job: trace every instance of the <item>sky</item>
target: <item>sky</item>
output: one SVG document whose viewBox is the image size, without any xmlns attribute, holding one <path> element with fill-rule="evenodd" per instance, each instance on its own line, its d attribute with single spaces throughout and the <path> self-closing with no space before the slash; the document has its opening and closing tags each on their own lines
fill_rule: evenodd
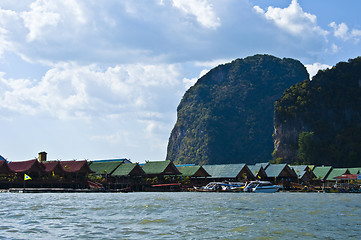
<svg viewBox="0 0 361 240">
<path fill-rule="evenodd" d="M 285 57 L 297 59 L 305 65 L 312 77 L 318 70 L 330 67 L 341 61 L 346 61 L 361 55 L 361 0 L 319 0 L 315 1 L 303 0 L 112 0 L 103 1 L 87 0 L 24 0 L 20 1 L 0 0 L 0 155 L 10 161 L 34 159 L 42 151 L 47 151 L 49 159 L 69 160 L 127 158 L 134 162 L 143 162 L 147 160 L 165 160 L 168 140 L 172 129 L 176 121 L 177 107 L 187 89 L 212 68 L 235 59 L 260 54 L 270 54 L 281 58 Z"/>
</svg>

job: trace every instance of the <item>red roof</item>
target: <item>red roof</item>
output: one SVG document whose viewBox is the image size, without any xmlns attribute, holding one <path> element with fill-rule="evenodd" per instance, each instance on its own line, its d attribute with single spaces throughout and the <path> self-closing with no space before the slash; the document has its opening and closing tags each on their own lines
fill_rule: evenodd
<svg viewBox="0 0 361 240">
<path fill-rule="evenodd" d="M 74 161 L 60 161 L 60 164 L 62 168 L 65 172 L 72 173 L 81 172 L 79 171 L 86 172 L 92 172 L 90 169 L 86 160 L 77 161 L 73 160 Z"/>
<path fill-rule="evenodd" d="M 48 172 L 54 171 L 57 166 L 59 166 L 60 168 L 59 161 L 50 161 L 48 162 L 44 162 L 42 163 L 45 168 L 45 171 Z"/>
<path fill-rule="evenodd" d="M 345 180 L 356 180 L 358 175 L 359 174 L 343 174 L 343 175 L 336 177 L 334 177 L 334 179 Z"/>
<path fill-rule="evenodd" d="M 12 162 L 8 163 L 9 168 L 13 171 L 17 173 L 21 173 L 29 171 L 34 167 L 38 168 L 38 170 L 42 171 L 44 167 L 38 163 L 37 159 L 32 159 L 34 160 L 22 161 Z"/>
</svg>

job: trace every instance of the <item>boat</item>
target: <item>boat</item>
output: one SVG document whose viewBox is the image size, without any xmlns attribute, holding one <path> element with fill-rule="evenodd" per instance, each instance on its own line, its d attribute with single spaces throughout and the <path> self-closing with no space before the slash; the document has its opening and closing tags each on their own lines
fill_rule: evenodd
<svg viewBox="0 0 361 240">
<path fill-rule="evenodd" d="M 198 188 L 193 188 L 197 191 L 208 192 L 218 192 L 216 191 L 223 192 L 233 192 L 242 191 L 245 186 L 245 183 L 237 182 L 211 182 L 206 185 L 206 186 Z"/>
<path fill-rule="evenodd" d="M 176 192 L 181 191 L 181 183 L 167 183 L 163 184 L 157 184 L 149 186 L 144 186 L 143 189 L 144 191 L 151 192 Z"/>
<path fill-rule="evenodd" d="M 271 182 L 267 181 L 250 181 L 252 182 L 248 183 L 244 189 L 244 192 L 248 192 L 265 193 L 272 193 L 276 192 L 283 187 L 279 185 L 273 185 Z"/>
<path fill-rule="evenodd" d="M 245 189 L 246 183 L 242 182 L 228 182 L 230 190 L 232 191 L 239 192 L 239 191 L 243 192 L 244 187 Z"/>
</svg>

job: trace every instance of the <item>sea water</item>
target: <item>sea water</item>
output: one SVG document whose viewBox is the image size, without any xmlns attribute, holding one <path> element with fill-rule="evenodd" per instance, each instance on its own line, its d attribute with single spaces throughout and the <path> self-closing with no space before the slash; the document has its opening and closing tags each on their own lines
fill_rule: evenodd
<svg viewBox="0 0 361 240">
<path fill-rule="evenodd" d="M 361 194 L 299 193 L 275 193 L 271 194 L 253 193 L 213 193 L 180 192 L 176 193 L 0 193 L 0 239 L 177 239 L 361 239 Z"/>
</svg>

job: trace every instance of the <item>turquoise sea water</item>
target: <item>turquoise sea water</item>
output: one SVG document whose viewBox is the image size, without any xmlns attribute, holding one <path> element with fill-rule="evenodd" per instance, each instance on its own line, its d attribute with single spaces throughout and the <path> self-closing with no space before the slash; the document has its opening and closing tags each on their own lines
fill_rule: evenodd
<svg viewBox="0 0 361 240">
<path fill-rule="evenodd" d="M 33 193 L 1 193 L 0 221 L 0 239 L 134 239 L 361 239 L 361 194 L 290 193 L 259 194 L 255 193 L 201 193 L 182 192 L 178 193 Z"/>
</svg>

